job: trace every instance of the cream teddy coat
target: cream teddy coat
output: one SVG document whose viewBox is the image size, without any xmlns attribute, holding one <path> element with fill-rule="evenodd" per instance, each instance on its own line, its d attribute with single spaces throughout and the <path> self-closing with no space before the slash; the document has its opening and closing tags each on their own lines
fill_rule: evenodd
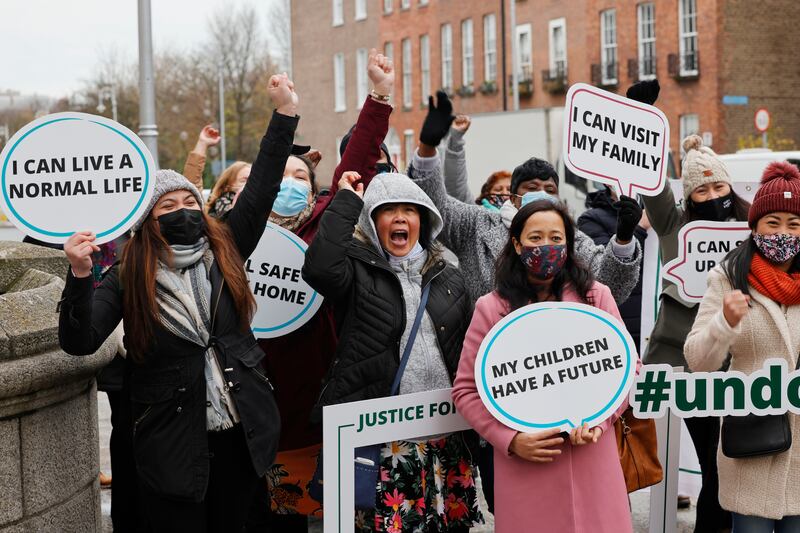
<svg viewBox="0 0 800 533">
<path fill-rule="evenodd" d="M 723 314 L 723 298 L 732 288 L 721 267 L 717 266 L 709 273 L 707 290 L 701 303 L 692 329 L 683 348 L 686 359 L 692 371 L 714 371 L 720 368 L 730 352 L 730 369 L 749 374 L 762 368 L 764 361 L 771 358 L 784 358 L 790 371 L 795 368 L 800 347 L 800 305 L 785 307 L 750 287 L 751 307 L 748 313 L 735 328 L 730 327 Z M 723 456 L 721 446 L 718 455 L 719 483 L 719 500 L 722 507 L 736 513 L 775 519 L 800 514 L 800 428 L 797 415 L 789 414 L 793 445 L 789 451 L 779 454 L 743 459 L 734 459 Z"/>
</svg>

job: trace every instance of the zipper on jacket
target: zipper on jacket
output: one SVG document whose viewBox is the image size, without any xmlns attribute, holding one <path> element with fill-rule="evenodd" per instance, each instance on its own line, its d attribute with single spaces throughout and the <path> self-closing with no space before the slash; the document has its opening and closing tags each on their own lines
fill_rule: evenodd
<svg viewBox="0 0 800 533">
<path fill-rule="evenodd" d="M 151 411 L 153 406 L 149 405 L 142 414 L 138 417 L 134 423 L 132 433 L 132 437 L 135 437 L 137 429 L 139 425 L 148 415 Z"/>
<path fill-rule="evenodd" d="M 269 386 L 270 390 L 274 392 L 275 389 L 270 380 L 256 368 L 252 367 L 251 369 L 263 382 Z"/>
</svg>

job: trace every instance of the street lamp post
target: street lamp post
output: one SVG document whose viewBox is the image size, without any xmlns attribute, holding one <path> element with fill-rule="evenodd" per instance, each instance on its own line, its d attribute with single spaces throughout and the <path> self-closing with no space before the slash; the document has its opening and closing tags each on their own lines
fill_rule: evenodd
<svg viewBox="0 0 800 533">
<path fill-rule="evenodd" d="M 151 17 L 151 5 L 150 0 L 138 0 L 139 61 L 139 87 L 140 91 L 139 136 L 150 151 L 157 168 L 159 167 L 158 152 L 158 131 L 156 122 L 152 40 Z"/>
<path fill-rule="evenodd" d="M 116 90 L 116 86 L 112 84 L 112 85 L 103 86 L 99 91 L 98 96 L 98 102 L 97 111 L 102 114 L 105 110 L 104 100 L 108 99 L 111 101 L 112 109 L 112 117 L 115 122 L 118 122 L 118 120 Z"/>
<path fill-rule="evenodd" d="M 227 156 L 226 147 L 225 120 L 224 82 L 224 74 L 223 63 L 221 60 L 218 66 L 219 106 L 220 137 L 221 139 L 220 145 L 221 153 L 221 167 L 220 172 L 224 171 L 227 166 L 226 154 Z"/>
</svg>

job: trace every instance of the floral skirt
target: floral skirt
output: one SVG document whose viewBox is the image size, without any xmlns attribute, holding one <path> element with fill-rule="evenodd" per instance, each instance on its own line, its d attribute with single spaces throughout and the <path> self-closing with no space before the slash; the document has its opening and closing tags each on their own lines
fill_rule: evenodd
<svg viewBox="0 0 800 533">
<path fill-rule="evenodd" d="M 320 517 L 322 513 L 321 504 L 309 496 L 308 487 L 311 482 L 316 466 L 317 456 L 321 454 L 322 444 L 316 444 L 306 448 L 279 452 L 272 467 L 267 473 L 267 479 L 271 497 L 272 512 L 278 514 L 288 514 L 311 515 Z"/>
<path fill-rule="evenodd" d="M 356 511 L 356 532 L 412 533 L 423 532 L 441 532 L 468 528 L 475 523 L 483 523 L 483 518 L 478 508 L 478 500 L 474 477 L 476 470 L 461 433 L 455 433 L 443 438 L 420 442 L 396 441 L 383 446 L 381 456 L 380 480 L 377 487 L 375 511 Z"/>
</svg>

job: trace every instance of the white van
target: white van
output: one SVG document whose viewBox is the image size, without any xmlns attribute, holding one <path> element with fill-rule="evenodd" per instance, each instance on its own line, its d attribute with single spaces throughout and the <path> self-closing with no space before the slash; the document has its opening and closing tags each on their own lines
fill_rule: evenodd
<svg viewBox="0 0 800 533">
<path fill-rule="evenodd" d="M 732 154 L 723 154 L 719 155 L 719 159 L 723 161 L 733 182 L 759 182 L 764 170 L 769 163 L 776 161 L 788 161 L 796 166 L 800 167 L 800 151 L 792 151 L 774 152 L 768 149 L 760 148 L 740 150 Z"/>
</svg>

